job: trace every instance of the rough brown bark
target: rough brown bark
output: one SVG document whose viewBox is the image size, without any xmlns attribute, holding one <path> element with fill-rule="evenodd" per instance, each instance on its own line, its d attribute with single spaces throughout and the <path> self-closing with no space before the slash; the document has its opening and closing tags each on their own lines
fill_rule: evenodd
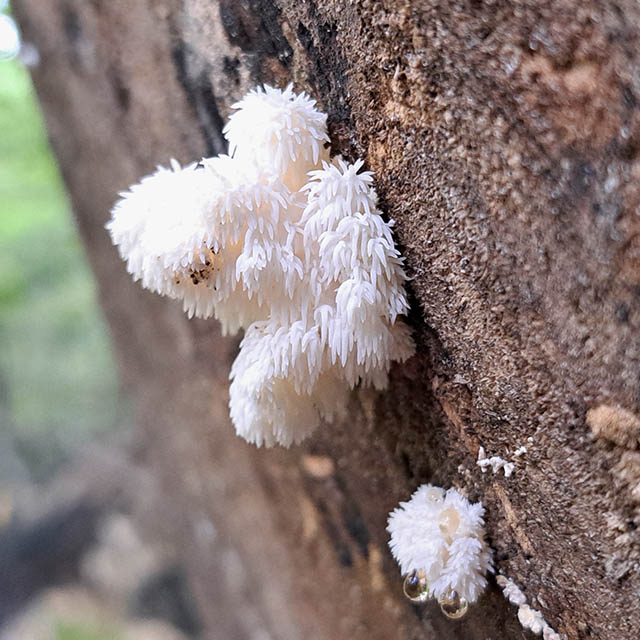
<svg viewBox="0 0 640 640">
<path fill-rule="evenodd" d="M 388 511 L 422 481 L 463 487 L 487 507 L 488 532 L 499 570 L 514 579 L 555 629 L 572 638 L 636 639 L 640 617 L 639 539 L 637 413 L 640 408 L 640 215 L 639 7 L 636 2 L 467 0 L 460 2 L 257 0 L 143 0 L 135 3 L 111 0 L 15 0 L 24 35 L 39 47 L 42 61 L 33 76 L 100 290 L 125 378 L 138 403 L 150 457 L 168 492 L 158 530 L 182 546 L 212 638 L 293 638 L 520 638 L 522 633 L 512 609 L 494 587 L 461 622 L 445 621 L 432 605 L 416 610 L 401 597 L 401 578 L 386 548 L 385 520 Z M 353 393 L 349 423 L 324 428 L 302 448 L 259 452 L 236 438 L 227 418 L 226 377 L 237 342 L 220 338 L 213 322 L 188 322 L 176 304 L 147 295 L 131 282 L 102 228 L 117 192 L 171 156 L 186 161 L 222 150 L 221 126 L 231 103 L 259 81 L 282 85 L 291 80 L 311 93 L 328 113 L 334 151 L 367 159 L 408 261 L 418 355 L 394 372 L 388 394 Z M 506 458 L 533 437 L 512 478 L 482 473 L 475 463 L 478 447 Z"/>
</svg>

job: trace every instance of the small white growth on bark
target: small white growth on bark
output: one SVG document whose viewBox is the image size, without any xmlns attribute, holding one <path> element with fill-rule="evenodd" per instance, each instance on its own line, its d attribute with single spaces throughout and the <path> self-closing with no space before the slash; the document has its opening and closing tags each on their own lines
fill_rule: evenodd
<svg viewBox="0 0 640 640">
<path fill-rule="evenodd" d="M 182 167 L 175 161 L 132 186 L 114 206 L 108 229 L 130 273 L 147 289 L 182 301 L 188 316 L 217 317 L 225 333 L 247 330 L 231 372 L 230 413 L 238 434 L 259 446 L 300 442 L 324 420 L 330 421 L 345 407 L 347 390 L 361 384 L 385 389 L 392 361 L 404 361 L 415 352 L 408 326 L 398 318 L 408 310 L 402 261 L 391 234 L 393 221 L 386 222 L 379 211 L 371 172 L 362 171 L 362 159 L 350 165 L 341 158 L 329 159 L 326 117 L 306 94 L 295 94 L 290 86 L 283 91 L 268 86 L 250 92 L 235 108 L 224 131 L 231 153 Z"/>
<path fill-rule="evenodd" d="M 540 611 L 533 609 L 527 604 L 521 604 L 518 610 L 518 618 L 524 629 L 529 630 L 533 633 L 538 634 L 542 633 L 545 623 L 544 618 Z"/>
<path fill-rule="evenodd" d="M 484 509 L 481 503 L 471 503 L 454 487 L 448 490 L 425 484 L 418 488 L 409 501 L 401 503 L 389 516 L 387 530 L 391 536 L 389 546 L 404 575 L 418 570 L 425 573 L 429 587 L 429 595 L 437 598 L 446 595 L 451 589 L 471 603 L 475 602 L 487 585 L 486 573 L 493 570 L 491 550 L 485 542 Z"/>
<path fill-rule="evenodd" d="M 560 635 L 547 624 L 543 629 L 543 640 L 564 640 L 565 636 Z"/>
<path fill-rule="evenodd" d="M 527 603 L 526 596 L 512 580 L 503 575 L 499 574 L 496 578 L 498 585 L 502 588 L 504 596 L 508 599 L 510 603 L 518 606 L 517 616 L 523 628 L 537 634 L 542 634 L 544 640 L 562 640 L 563 637 L 550 627 L 544 618 L 541 612 L 533 608 Z"/>
<path fill-rule="evenodd" d="M 510 603 L 518 606 L 526 604 L 526 596 L 512 580 L 503 575 L 500 574 L 495 577 L 498 584 L 502 589 L 504 595 Z"/>
<path fill-rule="evenodd" d="M 484 447 L 481 446 L 478 452 L 477 465 L 481 467 L 484 474 L 489 466 L 495 475 L 501 468 L 503 470 L 505 477 L 509 478 L 515 469 L 515 463 L 509 462 L 498 456 L 493 456 L 487 459 Z"/>
</svg>

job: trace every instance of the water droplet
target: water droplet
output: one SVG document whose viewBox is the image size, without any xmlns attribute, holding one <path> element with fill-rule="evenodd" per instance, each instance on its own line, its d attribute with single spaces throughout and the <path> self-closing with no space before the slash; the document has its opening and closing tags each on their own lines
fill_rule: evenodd
<svg viewBox="0 0 640 640">
<path fill-rule="evenodd" d="M 444 498 L 444 494 L 443 490 L 437 487 L 429 487 L 424 493 L 424 497 L 429 501 L 442 502 Z M 428 242 L 432 242 L 431 240 Z"/>
<path fill-rule="evenodd" d="M 450 543 L 453 536 L 457 530 L 460 524 L 460 516 L 458 510 L 452 506 L 442 511 L 439 517 L 438 522 L 440 530 L 445 539 Z"/>
<path fill-rule="evenodd" d="M 429 587 L 426 575 L 423 571 L 413 571 L 405 576 L 403 584 L 403 591 L 406 597 L 411 601 L 415 603 L 421 603 L 426 601 L 429 596 Z"/>
<path fill-rule="evenodd" d="M 468 607 L 468 603 L 466 599 L 462 597 L 454 590 L 450 590 L 438 598 L 441 610 L 444 615 L 451 619 L 458 619 L 462 617 L 467 613 Z"/>
</svg>

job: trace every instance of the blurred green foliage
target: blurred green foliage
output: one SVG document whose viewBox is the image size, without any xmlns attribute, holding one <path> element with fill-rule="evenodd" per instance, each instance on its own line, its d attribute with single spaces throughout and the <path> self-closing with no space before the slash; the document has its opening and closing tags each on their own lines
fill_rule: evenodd
<svg viewBox="0 0 640 640">
<path fill-rule="evenodd" d="M 71 447 L 119 423 L 117 380 L 109 342 L 96 300 L 95 286 L 69 212 L 69 205 L 45 134 L 28 73 L 17 60 L 0 62 L 0 420 L 2 431 L 12 435 L 13 443 L 37 479 L 45 477 L 65 459 Z"/>
<path fill-rule="evenodd" d="M 83 625 L 75 623 L 61 623 L 56 624 L 55 631 L 55 640 L 117 640 L 118 636 L 113 633 L 95 630 Z"/>
</svg>

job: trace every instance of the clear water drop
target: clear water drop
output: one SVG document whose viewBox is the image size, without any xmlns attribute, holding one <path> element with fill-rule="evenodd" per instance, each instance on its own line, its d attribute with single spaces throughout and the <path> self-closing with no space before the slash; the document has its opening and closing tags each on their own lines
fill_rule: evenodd
<svg viewBox="0 0 640 640">
<path fill-rule="evenodd" d="M 462 617 L 467 613 L 468 607 L 468 603 L 466 599 L 462 597 L 454 590 L 450 590 L 438 598 L 441 610 L 444 615 L 451 619 L 458 619 Z"/>
<path fill-rule="evenodd" d="M 452 506 L 442 511 L 439 517 L 438 522 L 440 530 L 444 538 L 450 543 L 460 524 L 460 515 L 457 509 Z"/>
<path fill-rule="evenodd" d="M 411 602 L 418 603 L 423 603 L 429 598 L 429 587 L 425 572 L 421 571 L 413 571 L 405 576 L 403 584 L 403 591 L 405 595 Z"/>
</svg>

